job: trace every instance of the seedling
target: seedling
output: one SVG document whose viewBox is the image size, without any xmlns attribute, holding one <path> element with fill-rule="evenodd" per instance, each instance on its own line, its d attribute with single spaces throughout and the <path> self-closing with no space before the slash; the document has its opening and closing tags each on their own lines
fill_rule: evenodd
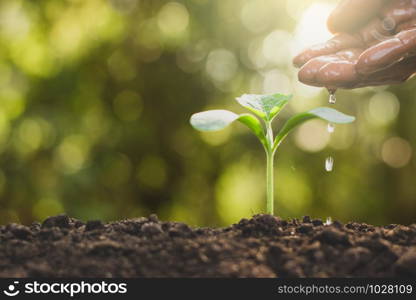
<svg viewBox="0 0 416 300">
<path fill-rule="evenodd" d="M 279 113 L 292 97 L 291 95 L 276 94 L 270 95 L 262 95 L 246 94 L 236 99 L 238 103 L 253 113 L 254 115 L 246 113 L 244 114 L 236 114 L 227 110 L 211 110 L 193 114 L 190 120 L 191 125 L 196 129 L 202 131 L 217 131 L 226 127 L 236 120 L 247 126 L 257 137 L 263 146 L 266 153 L 266 174 L 267 214 L 273 214 L 273 193 L 274 189 L 273 170 L 273 164 L 276 151 L 284 139 L 292 129 L 309 120 L 316 118 L 322 119 L 333 124 L 344 124 L 353 122 L 355 117 L 344 114 L 334 109 L 326 107 L 319 107 L 309 111 L 295 115 L 289 119 L 285 123 L 275 137 L 272 128 L 272 122 Z"/>
</svg>

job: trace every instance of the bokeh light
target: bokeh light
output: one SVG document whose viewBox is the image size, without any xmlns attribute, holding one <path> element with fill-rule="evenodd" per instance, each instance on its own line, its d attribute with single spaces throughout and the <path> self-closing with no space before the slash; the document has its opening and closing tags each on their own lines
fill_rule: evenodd
<svg viewBox="0 0 416 300">
<path fill-rule="evenodd" d="M 181 4 L 177 2 L 169 2 L 162 7 L 159 12 L 157 18 L 158 25 L 162 32 L 168 36 L 176 36 L 181 34 L 188 27 L 189 21 L 189 15 L 186 7 Z"/>
<path fill-rule="evenodd" d="M 330 139 L 330 135 L 327 130 L 327 123 L 320 120 L 312 120 L 312 121 L 302 124 L 295 134 L 295 141 L 297 146 L 303 150 L 310 152 L 318 152 L 324 149 L 327 145 Z"/>
<path fill-rule="evenodd" d="M 385 91 L 374 94 L 371 98 L 370 97 L 368 110 L 370 122 L 380 126 L 386 125 L 392 122 L 398 115 L 400 107 L 400 103 L 396 95 L 390 92 Z"/>
<path fill-rule="evenodd" d="M 222 82 L 227 81 L 233 78 L 237 71 L 238 65 L 237 59 L 233 53 L 227 50 L 223 49 L 216 49 L 209 53 L 207 60 L 206 66 L 206 70 L 208 74 L 213 80 Z"/>
<path fill-rule="evenodd" d="M 335 6 L 329 3 L 319 2 L 313 2 L 307 7 L 306 7 L 301 16 L 296 27 L 294 35 L 293 49 L 293 55 L 296 55 L 300 51 L 312 45 L 323 42 L 330 38 L 331 36 L 330 32 L 327 30 L 326 23 L 327 18 L 334 7 Z"/>
<path fill-rule="evenodd" d="M 404 166 L 408 164 L 411 158 L 412 154 L 412 149 L 409 143 L 405 140 L 401 138 L 397 137 L 393 137 L 388 139 L 383 143 L 381 151 L 381 155 L 384 162 L 390 166 L 394 168 L 399 168 Z"/>
</svg>

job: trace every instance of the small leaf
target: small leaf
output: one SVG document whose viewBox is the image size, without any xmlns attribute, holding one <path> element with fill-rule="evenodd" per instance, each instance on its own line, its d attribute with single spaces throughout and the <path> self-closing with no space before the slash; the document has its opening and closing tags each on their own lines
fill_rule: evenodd
<svg viewBox="0 0 416 300">
<path fill-rule="evenodd" d="M 259 139 L 261 143 L 265 145 L 266 141 L 263 128 L 259 120 L 253 116 L 249 114 L 241 114 L 239 115 L 227 110 L 212 110 L 198 113 L 192 115 L 190 121 L 191 125 L 196 129 L 202 131 L 217 131 L 222 129 L 226 127 L 236 120 L 240 121 L 242 123 L 252 130 L 252 131 Z"/>
<path fill-rule="evenodd" d="M 290 131 L 299 125 L 311 119 L 318 118 L 322 119 L 331 123 L 340 124 L 345 124 L 353 122 L 355 119 L 355 117 L 347 115 L 336 110 L 331 108 L 325 107 L 320 107 L 312 110 L 308 112 L 298 114 L 289 119 L 284 125 L 280 131 L 276 136 L 273 148 L 275 150 L 287 135 Z"/>
<path fill-rule="evenodd" d="M 355 117 L 353 116 L 347 115 L 332 108 L 324 107 L 319 107 L 309 111 L 309 113 L 314 115 L 321 119 L 325 120 L 332 123 L 339 124 L 346 124 L 351 123 L 355 121 Z"/>
<path fill-rule="evenodd" d="M 211 110 L 207 111 L 193 114 L 190 120 L 191 125 L 196 129 L 202 131 L 217 131 L 222 129 L 226 127 L 234 121 L 240 116 L 230 111 L 224 110 Z"/>
<path fill-rule="evenodd" d="M 265 136 L 263 128 L 259 120 L 255 117 L 250 114 L 240 114 L 238 120 L 239 121 L 244 124 L 249 128 L 251 129 L 253 133 L 257 136 L 262 144 L 266 146 L 267 142 L 266 136 Z"/>
<path fill-rule="evenodd" d="M 281 110 L 288 102 L 291 99 L 292 95 L 277 94 L 267 95 L 245 94 L 235 99 L 243 106 L 251 111 L 261 118 L 267 121 L 271 121 Z"/>
</svg>

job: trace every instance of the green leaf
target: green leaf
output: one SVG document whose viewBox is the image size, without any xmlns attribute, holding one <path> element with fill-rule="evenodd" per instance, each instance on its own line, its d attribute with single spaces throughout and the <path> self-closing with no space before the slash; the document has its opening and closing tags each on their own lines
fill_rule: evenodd
<svg viewBox="0 0 416 300">
<path fill-rule="evenodd" d="M 292 95 L 277 94 L 267 95 L 245 94 L 240 97 L 236 98 L 240 105 L 241 105 L 248 109 L 261 118 L 267 121 L 271 121 L 283 108 L 288 102 L 291 99 Z"/>
<path fill-rule="evenodd" d="M 280 144 L 290 131 L 299 125 L 311 119 L 318 118 L 322 119 L 331 123 L 338 124 L 345 124 L 353 122 L 355 119 L 355 117 L 347 115 L 336 110 L 331 108 L 325 107 L 320 107 L 312 110 L 308 112 L 298 114 L 289 119 L 284 125 L 280 131 L 277 135 L 274 143 L 273 150 L 275 150 Z"/>
<path fill-rule="evenodd" d="M 198 130 L 203 131 L 217 131 L 222 129 L 226 127 L 236 120 L 240 121 L 242 123 L 252 130 L 252 131 L 259 139 L 264 146 L 266 142 L 266 139 L 263 128 L 259 120 L 253 116 L 249 114 L 241 114 L 239 115 L 227 110 L 211 110 L 203 112 L 196 113 L 191 116 L 190 122 L 193 127 Z"/>
</svg>

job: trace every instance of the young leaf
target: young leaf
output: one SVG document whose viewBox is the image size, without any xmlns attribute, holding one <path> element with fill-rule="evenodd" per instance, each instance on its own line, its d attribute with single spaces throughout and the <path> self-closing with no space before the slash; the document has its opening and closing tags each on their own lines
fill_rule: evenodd
<svg viewBox="0 0 416 300">
<path fill-rule="evenodd" d="M 263 128 L 259 120 L 253 116 L 249 114 L 241 114 L 239 115 L 227 110 L 211 110 L 203 112 L 196 113 L 191 116 L 190 122 L 193 127 L 198 130 L 203 131 L 217 131 L 222 129 L 228 126 L 233 122 L 237 120 L 244 124 L 251 129 L 254 134 L 259 138 L 262 144 L 266 145 L 266 140 Z"/>
<path fill-rule="evenodd" d="M 298 114 L 289 119 L 284 125 L 280 131 L 277 135 L 274 143 L 273 150 L 275 150 L 291 130 L 301 124 L 311 119 L 318 118 L 322 119 L 331 123 L 340 124 L 345 124 L 353 122 L 355 119 L 355 117 L 347 115 L 336 110 L 331 108 L 325 107 L 320 107 L 312 110 L 308 112 Z"/>
<path fill-rule="evenodd" d="M 277 94 L 267 95 L 245 94 L 240 97 L 236 98 L 240 105 L 241 105 L 248 109 L 261 118 L 267 121 L 271 121 L 281 110 L 288 102 L 291 99 L 292 95 Z"/>
</svg>

